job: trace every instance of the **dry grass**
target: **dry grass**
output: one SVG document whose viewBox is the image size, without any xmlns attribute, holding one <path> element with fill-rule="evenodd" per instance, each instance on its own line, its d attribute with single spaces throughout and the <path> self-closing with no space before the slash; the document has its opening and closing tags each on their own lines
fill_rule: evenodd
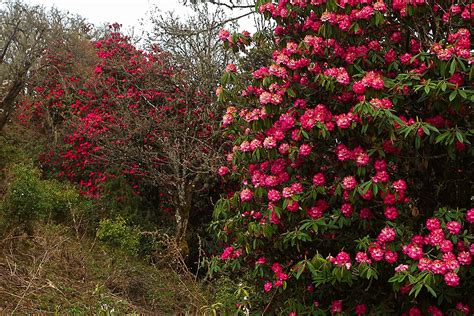
<svg viewBox="0 0 474 316">
<path fill-rule="evenodd" d="M 10 234 L 0 241 L 0 313 L 23 314 L 73 313 L 90 314 L 105 312 L 151 314 L 172 314 L 176 315 L 197 314 L 201 306 L 206 305 L 205 291 L 192 275 L 181 266 L 180 259 L 171 260 L 172 254 L 160 257 L 169 265 L 152 266 L 138 259 L 125 256 L 113 250 L 98 245 L 92 240 L 85 237 L 78 239 L 63 226 L 46 225 L 37 228 L 32 236 Z"/>
</svg>

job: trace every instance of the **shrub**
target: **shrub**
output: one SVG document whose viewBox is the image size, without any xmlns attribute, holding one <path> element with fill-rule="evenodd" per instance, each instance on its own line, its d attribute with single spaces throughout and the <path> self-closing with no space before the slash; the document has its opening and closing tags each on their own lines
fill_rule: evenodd
<svg viewBox="0 0 474 316">
<path fill-rule="evenodd" d="M 277 3 L 258 1 L 259 12 L 276 21 L 273 64 L 253 70 L 251 80 L 234 66 L 227 67 L 218 95 L 221 101 L 230 105 L 223 119 L 226 134 L 235 144 L 227 158 L 229 165 L 219 168 L 219 174 L 240 180 L 240 188 L 229 198 L 223 198 L 215 207 L 213 228 L 219 241 L 225 243 L 224 249 L 211 265 L 214 272 L 223 271 L 244 277 L 248 283 L 261 289 L 240 304 L 260 311 L 315 314 L 408 313 L 412 315 L 456 310 L 469 313 L 470 294 L 474 289 L 471 265 L 474 215 L 471 203 L 473 170 L 472 165 L 472 115 L 474 60 L 470 25 L 473 15 L 473 6 L 463 1 L 408 1 L 282 0 Z M 244 47 L 243 35 L 230 35 L 223 31 L 220 36 L 226 45 L 235 49 Z"/>
<path fill-rule="evenodd" d="M 6 192 L 3 201 L 0 205 L 3 215 L 3 224 L 10 227 L 22 227 L 30 231 L 35 220 L 53 220 L 57 222 L 63 222 L 67 220 L 75 220 L 80 214 L 84 214 L 90 211 L 92 206 L 86 198 L 80 197 L 79 192 L 74 186 L 54 180 L 45 180 L 41 179 L 41 171 L 31 163 L 23 162 L 12 165 L 8 167 L 10 175 L 11 181 L 7 186 Z"/>
<path fill-rule="evenodd" d="M 40 178 L 41 172 L 31 164 L 25 163 L 20 163 L 12 166 L 11 171 L 13 180 L 8 187 L 2 204 L 2 208 L 5 224 L 9 225 L 16 225 L 21 224 L 30 229 L 32 222 L 40 217 L 46 217 L 48 211 L 52 209 L 51 199 L 45 198 L 45 188 L 42 184 Z"/>
<path fill-rule="evenodd" d="M 98 230 L 97 231 L 97 236 L 99 240 L 112 246 L 116 247 L 127 254 L 131 255 L 135 255 L 138 253 L 140 245 L 140 233 L 138 229 L 128 226 L 125 220 L 120 217 L 115 218 L 117 219 L 105 219 L 100 221 Z"/>
</svg>

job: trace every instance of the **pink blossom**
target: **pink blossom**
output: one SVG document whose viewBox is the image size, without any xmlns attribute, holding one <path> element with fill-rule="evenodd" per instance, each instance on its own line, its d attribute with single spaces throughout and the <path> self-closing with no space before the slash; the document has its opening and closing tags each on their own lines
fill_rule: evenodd
<svg viewBox="0 0 474 316">
<path fill-rule="evenodd" d="M 432 262 L 433 261 L 428 258 L 421 258 L 418 263 L 417 266 L 417 268 L 421 271 L 423 271 L 430 270 Z"/>
<path fill-rule="evenodd" d="M 363 252 L 358 252 L 356 255 L 355 260 L 359 263 L 364 263 L 371 264 L 371 259 L 369 259 L 367 254 Z"/>
<path fill-rule="evenodd" d="M 346 217 L 350 217 L 352 215 L 353 211 L 353 207 L 352 205 L 348 203 L 344 203 L 341 207 L 341 211 L 344 216 Z"/>
<path fill-rule="evenodd" d="M 220 257 L 221 260 L 234 259 L 240 256 L 241 254 L 241 250 L 239 249 L 235 250 L 232 246 L 227 246 L 229 247 L 226 247 Z"/>
<path fill-rule="evenodd" d="M 415 244 L 409 244 L 411 245 L 404 246 L 402 247 L 403 253 L 407 255 L 412 259 L 416 260 L 420 260 L 422 258 L 423 254 L 423 249 L 419 246 Z"/>
<path fill-rule="evenodd" d="M 264 285 L 264 290 L 265 292 L 269 292 L 272 288 L 273 287 L 272 282 L 266 282 Z"/>
<path fill-rule="evenodd" d="M 240 192 L 240 197 L 242 201 L 243 202 L 250 201 L 253 197 L 253 192 L 249 189 L 245 189 Z"/>
<path fill-rule="evenodd" d="M 342 186 L 344 190 L 354 190 L 357 185 L 357 180 L 352 176 L 347 176 L 343 179 L 342 184 Z"/>
<path fill-rule="evenodd" d="M 393 264 L 397 261 L 398 257 L 398 253 L 394 251 L 388 250 L 386 250 L 385 253 L 385 261 L 391 264 Z"/>
<path fill-rule="evenodd" d="M 295 201 L 291 200 L 290 200 L 286 208 L 291 212 L 295 212 L 299 210 L 299 203 Z"/>
<path fill-rule="evenodd" d="M 235 65 L 231 63 L 227 65 L 225 69 L 225 72 L 229 73 L 233 73 L 237 72 L 237 69 Z"/>
<path fill-rule="evenodd" d="M 322 209 L 315 206 L 310 208 L 309 208 L 307 212 L 308 216 L 309 216 L 314 219 L 317 219 L 322 217 L 323 215 L 323 211 Z"/>
<path fill-rule="evenodd" d="M 454 272 L 447 272 L 444 276 L 444 280 L 447 286 L 455 287 L 459 285 L 459 281 L 460 279 L 458 275 Z"/>
<path fill-rule="evenodd" d="M 330 261 L 334 264 L 340 266 L 344 266 L 348 263 L 350 263 L 350 257 L 348 253 L 343 251 L 340 251 L 336 257 L 337 258 L 331 258 Z"/>
<path fill-rule="evenodd" d="M 471 255 L 470 253 L 466 251 L 463 251 L 459 253 L 457 259 L 461 265 L 470 265 L 472 261 Z"/>
<path fill-rule="evenodd" d="M 232 114 L 225 114 L 223 117 L 222 121 L 223 125 L 223 127 L 226 127 L 230 125 L 234 120 L 234 118 Z"/>
<path fill-rule="evenodd" d="M 335 151 L 337 156 L 340 161 L 344 161 L 349 160 L 353 158 L 353 155 L 351 151 L 347 149 L 347 148 L 345 145 L 341 144 L 337 145 L 337 146 Z"/>
<path fill-rule="evenodd" d="M 361 95 L 365 93 L 366 86 L 361 82 L 363 81 L 357 81 L 356 83 L 355 81 L 352 87 L 353 91 L 357 94 Z"/>
<path fill-rule="evenodd" d="M 270 221 L 270 223 L 277 225 L 281 224 L 280 223 L 280 219 L 274 210 L 272 210 Z"/>
<path fill-rule="evenodd" d="M 401 264 L 399 265 L 395 268 L 395 272 L 399 273 L 402 272 L 407 271 L 409 267 L 409 266 L 405 264 Z"/>
<path fill-rule="evenodd" d="M 384 170 L 379 170 L 381 171 L 377 171 L 375 176 L 371 179 L 376 183 L 384 183 L 388 182 L 389 178 L 389 177 L 388 173 Z"/>
<path fill-rule="evenodd" d="M 323 173 L 318 173 L 314 175 L 312 180 L 314 185 L 317 186 L 324 186 L 326 181 Z"/>
<path fill-rule="evenodd" d="M 470 224 L 474 224 L 474 208 L 469 209 L 466 213 L 466 219 Z"/>
<path fill-rule="evenodd" d="M 426 225 L 427 229 L 431 231 L 438 229 L 441 227 L 441 223 L 439 219 L 435 218 L 429 218 L 428 220 L 427 218 Z"/>
<path fill-rule="evenodd" d="M 280 192 L 276 190 L 272 189 L 273 190 L 269 190 L 268 195 L 268 199 L 273 202 L 276 202 L 280 200 L 281 198 Z"/>
<path fill-rule="evenodd" d="M 341 300 L 334 300 L 332 303 L 331 309 L 331 313 L 335 314 L 336 313 L 341 313 L 343 310 L 343 301 Z"/>
<path fill-rule="evenodd" d="M 432 305 L 427 308 L 427 312 L 430 313 L 431 316 L 442 316 L 444 315 L 442 311 L 438 308 L 435 306 Z"/>
<path fill-rule="evenodd" d="M 369 252 L 371 257 L 376 261 L 380 261 L 384 258 L 385 252 L 377 243 L 372 243 L 369 247 Z"/>
<path fill-rule="evenodd" d="M 356 315 L 362 315 L 366 313 L 367 313 L 367 306 L 364 304 L 358 304 L 357 306 L 356 304 L 355 311 Z"/>
<path fill-rule="evenodd" d="M 338 127 L 342 129 L 346 129 L 350 127 L 351 123 L 351 118 L 349 115 L 345 114 L 341 114 L 336 117 L 336 123 Z"/>
<path fill-rule="evenodd" d="M 393 182 L 392 185 L 397 192 L 404 191 L 407 189 L 407 186 L 405 181 L 401 179 Z"/>
<path fill-rule="evenodd" d="M 259 100 L 262 105 L 265 105 L 271 102 L 272 100 L 272 94 L 268 92 L 265 91 L 260 95 Z"/>
<path fill-rule="evenodd" d="M 377 241 L 381 242 L 379 243 L 384 243 L 394 241 L 395 239 L 396 233 L 394 228 L 388 227 L 384 227 L 386 228 L 383 228 L 377 238 Z"/>
<path fill-rule="evenodd" d="M 304 145 L 301 145 L 299 150 L 299 154 L 304 157 L 309 155 L 310 154 L 312 149 L 311 146 L 307 144 L 302 144 Z"/>
<path fill-rule="evenodd" d="M 449 240 L 443 240 L 440 244 L 439 246 L 441 251 L 444 253 L 451 252 L 453 249 L 453 245 L 451 241 Z"/>
<path fill-rule="evenodd" d="M 434 274 L 445 274 L 446 272 L 446 267 L 444 261 L 440 260 L 435 260 L 431 262 L 430 269 Z"/>
<path fill-rule="evenodd" d="M 393 220 L 397 219 L 398 215 L 398 213 L 397 208 L 393 207 L 387 207 L 384 212 L 385 217 L 389 220 Z"/>
<path fill-rule="evenodd" d="M 353 154 L 355 157 L 357 166 L 361 167 L 362 166 L 366 166 L 369 162 L 370 159 L 368 154 L 361 149 L 356 148 L 353 152 Z"/>
<path fill-rule="evenodd" d="M 240 150 L 243 152 L 249 152 L 251 149 L 250 142 L 246 141 L 243 141 L 240 146 Z"/>
<path fill-rule="evenodd" d="M 257 139 L 253 139 L 250 143 L 250 147 L 251 151 L 253 151 L 258 148 L 261 148 L 262 147 L 262 143 L 261 141 Z"/>
<path fill-rule="evenodd" d="M 274 137 L 270 136 L 265 138 L 263 144 L 264 148 L 271 149 L 276 147 L 276 141 Z"/>
<path fill-rule="evenodd" d="M 230 36 L 230 35 L 229 31 L 225 30 L 226 29 L 221 29 L 218 34 L 218 36 L 219 40 L 224 41 L 224 40 L 228 40 Z"/>
<path fill-rule="evenodd" d="M 265 264 L 266 262 L 266 258 L 262 256 L 263 257 L 259 257 L 256 261 L 256 264 L 261 265 L 261 264 Z"/>
<path fill-rule="evenodd" d="M 438 246 L 445 238 L 444 231 L 441 229 L 436 229 L 432 231 L 431 231 L 429 235 L 426 237 L 426 241 L 430 244 L 434 246 Z"/>
<path fill-rule="evenodd" d="M 218 174 L 221 176 L 226 176 L 224 175 L 228 174 L 229 170 L 228 167 L 224 166 L 221 166 L 218 170 Z"/>
<path fill-rule="evenodd" d="M 470 311 L 470 309 L 469 305 L 461 303 L 460 301 L 458 304 L 457 302 L 455 309 L 456 307 L 456 310 L 460 311 L 466 315 L 468 315 Z"/>
<path fill-rule="evenodd" d="M 279 153 L 283 155 L 287 154 L 289 150 L 290 146 L 288 145 L 290 144 L 284 143 L 279 146 Z"/>
</svg>

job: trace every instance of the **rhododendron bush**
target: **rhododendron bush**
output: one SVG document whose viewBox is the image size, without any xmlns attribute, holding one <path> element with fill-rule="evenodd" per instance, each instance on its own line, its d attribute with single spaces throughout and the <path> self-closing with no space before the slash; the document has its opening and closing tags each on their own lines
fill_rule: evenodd
<svg viewBox="0 0 474 316">
<path fill-rule="evenodd" d="M 472 204 L 473 154 L 472 141 L 474 54 L 471 31 L 474 20 L 474 5 L 468 1 L 384 0 L 282 0 L 278 2 L 258 1 L 259 12 L 276 23 L 274 30 L 275 49 L 271 63 L 252 72 L 251 79 L 232 64 L 227 69 L 218 92 L 220 101 L 228 105 L 222 124 L 226 135 L 235 144 L 226 157 L 228 164 L 218 169 L 221 176 L 239 181 L 240 187 L 234 194 L 219 201 L 215 209 L 213 226 L 220 241 L 224 242 L 222 253 L 211 262 L 210 271 L 228 273 L 243 280 L 253 291 L 240 301 L 237 307 L 242 310 L 312 314 L 440 314 L 455 312 L 469 314 L 473 307 L 471 294 L 474 290 L 472 272 L 474 208 Z M 228 48 L 245 50 L 250 40 L 246 34 L 231 35 L 223 29 L 219 36 Z"/>
<path fill-rule="evenodd" d="M 22 110 L 19 116 L 22 121 L 36 122 L 46 130 L 55 129 L 62 138 L 56 137 L 56 142 L 44 156 L 43 163 L 47 169 L 56 171 L 58 175 L 72 180 L 81 186 L 83 194 L 94 197 L 118 198 L 120 203 L 128 203 L 121 192 L 112 192 L 112 197 L 106 197 L 106 188 L 125 181 L 137 196 L 145 191 L 150 192 L 148 198 L 159 203 L 162 210 L 176 212 L 176 238 L 179 243 L 184 239 L 194 196 L 209 189 L 212 178 L 208 174 L 217 167 L 220 156 L 216 154 L 219 145 L 218 136 L 215 131 L 220 119 L 216 114 L 217 110 L 208 93 L 192 83 L 186 82 L 180 66 L 169 63 L 170 55 L 154 45 L 147 51 L 138 49 L 127 36 L 123 35 L 118 24 L 114 24 L 102 39 L 84 42 L 84 52 L 51 49 L 43 63 L 45 69 L 38 77 L 33 87 L 34 91 L 21 105 Z"/>
</svg>

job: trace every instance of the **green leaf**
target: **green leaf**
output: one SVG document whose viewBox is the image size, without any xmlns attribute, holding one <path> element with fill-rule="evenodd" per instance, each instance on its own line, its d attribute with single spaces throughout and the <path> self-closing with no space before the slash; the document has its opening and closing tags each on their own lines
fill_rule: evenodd
<svg viewBox="0 0 474 316">
<path fill-rule="evenodd" d="M 290 88 L 288 90 L 287 88 L 287 93 L 289 96 L 294 98 L 295 96 L 296 98 L 296 94 L 294 90 L 295 89 Z"/>
<path fill-rule="evenodd" d="M 430 293 L 432 294 L 432 296 L 436 298 L 437 296 L 437 294 L 432 287 L 427 284 L 425 284 L 425 286 Z"/>
<path fill-rule="evenodd" d="M 306 265 L 307 265 L 308 268 L 313 276 L 318 276 L 318 272 L 316 270 L 314 266 L 311 262 L 308 261 Z"/>
<path fill-rule="evenodd" d="M 418 149 L 420 148 L 421 144 L 421 138 L 417 135 L 415 138 L 415 148 Z"/>
<path fill-rule="evenodd" d="M 414 287 L 413 287 L 409 293 L 409 295 L 413 294 L 414 292 L 414 297 L 416 298 L 421 290 L 423 286 L 423 284 L 421 283 L 416 284 Z"/>
<path fill-rule="evenodd" d="M 298 271 L 296 275 L 296 279 L 298 280 L 301 275 L 304 271 L 305 269 L 306 263 L 307 262 L 303 261 L 299 263 L 297 267 L 298 267 Z"/>
<path fill-rule="evenodd" d="M 452 102 L 456 97 L 458 92 L 456 91 L 458 90 L 454 90 L 454 92 L 453 90 L 449 96 L 449 101 Z"/>
<path fill-rule="evenodd" d="M 430 90 L 430 86 L 428 84 L 424 86 L 424 92 L 427 94 L 429 94 Z"/>
<path fill-rule="evenodd" d="M 441 86 L 440 86 L 442 91 L 444 91 L 442 92 L 446 91 L 447 87 L 447 84 L 444 80 L 441 84 Z"/>
<path fill-rule="evenodd" d="M 464 138 L 461 132 L 457 131 L 456 132 L 456 137 L 459 142 L 463 143 Z"/>
<path fill-rule="evenodd" d="M 450 66 L 450 71 L 451 77 L 455 72 L 457 67 L 457 63 L 456 59 L 453 59 Z"/>
</svg>

